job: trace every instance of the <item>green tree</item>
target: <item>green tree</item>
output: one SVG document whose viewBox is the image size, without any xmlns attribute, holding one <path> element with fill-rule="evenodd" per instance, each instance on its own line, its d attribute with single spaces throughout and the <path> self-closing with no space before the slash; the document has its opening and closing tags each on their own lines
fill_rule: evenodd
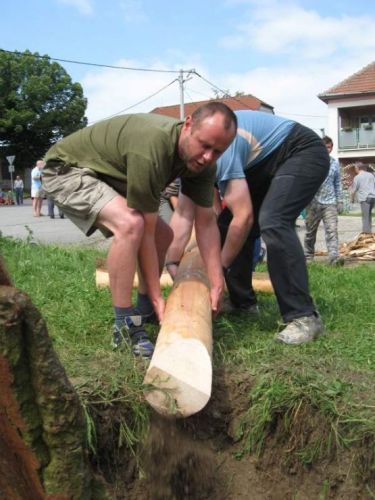
<svg viewBox="0 0 375 500">
<path fill-rule="evenodd" d="M 220 90 L 213 88 L 212 90 L 214 94 L 214 97 L 211 99 L 221 99 L 235 97 L 240 97 L 245 95 L 246 94 L 242 91 L 237 91 L 232 95 L 228 92 L 230 91 L 226 89 L 224 90 Z"/>
<path fill-rule="evenodd" d="M 43 157 L 48 148 L 60 138 L 77 130 L 87 125 L 85 114 L 87 103 L 80 84 L 72 82 L 71 78 L 62 66 L 48 57 L 27 51 L 11 53 L 0 49 L 0 152 L 2 159 L 7 155 L 16 155 L 16 162 L 18 167 L 26 167 L 31 165 L 39 158 Z"/>
</svg>

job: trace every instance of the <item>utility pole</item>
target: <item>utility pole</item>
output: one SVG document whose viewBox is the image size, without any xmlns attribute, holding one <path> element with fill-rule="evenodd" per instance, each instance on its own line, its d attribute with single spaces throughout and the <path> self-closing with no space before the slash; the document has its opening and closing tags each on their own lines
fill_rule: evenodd
<svg viewBox="0 0 375 500">
<path fill-rule="evenodd" d="M 184 115 L 184 87 L 183 89 L 184 82 L 183 75 L 183 71 L 181 68 L 178 79 L 180 88 L 180 120 L 184 120 L 185 116 Z"/>
<path fill-rule="evenodd" d="M 191 77 L 184 80 L 184 70 L 180 69 L 178 80 L 180 89 L 180 120 L 184 120 L 185 116 L 184 109 L 184 83 L 189 80 L 191 79 Z M 195 70 L 193 69 L 188 71 L 187 72 L 188 75 L 193 72 L 195 72 Z"/>
</svg>

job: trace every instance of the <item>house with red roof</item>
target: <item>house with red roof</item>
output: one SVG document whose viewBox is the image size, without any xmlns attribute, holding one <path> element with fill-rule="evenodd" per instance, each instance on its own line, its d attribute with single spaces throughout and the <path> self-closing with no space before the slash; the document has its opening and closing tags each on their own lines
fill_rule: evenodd
<svg viewBox="0 0 375 500">
<path fill-rule="evenodd" d="M 249 94 L 247 95 L 240 95 L 232 97 L 216 98 L 211 100 L 219 101 L 224 103 L 234 111 L 241 110 L 255 110 L 274 113 L 274 107 Z M 158 107 L 153 109 L 150 113 L 155 113 L 175 118 L 180 119 L 181 113 L 180 105 L 171 105 L 173 106 Z M 192 114 L 195 109 L 204 104 L 210 102 L 210 100 L 204 100 L 202 101 L 192 102 L 184 104 L 184 116 Z"/>
<path fill-rule="evenodd" d="M 343 166 L 359 161 L 366 163 L 375 164 L 375 61 L 317 96 L 328 105 L 328 134 L 334 142 L 333 156 L 337 158 Z"/>
</svg>

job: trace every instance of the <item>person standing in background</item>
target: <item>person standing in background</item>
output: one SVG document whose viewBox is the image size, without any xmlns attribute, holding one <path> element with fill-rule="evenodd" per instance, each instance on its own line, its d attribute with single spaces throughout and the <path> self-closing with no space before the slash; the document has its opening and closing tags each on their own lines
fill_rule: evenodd
<svg viewBox="0 0 375 500">
<path fill-rule="evenodd" d="M 32 170 L 31 175 L 31 195 L 33 202 L 33 213 L 34 217 L 38 217 L 42 215 L 41 211 L 43 200 L 42 177 L 42 170 L 45 164 L 44 160 L 38 160 L 35 166 Z"/>
<path fill-rule="evenodd" d="M 338 214 L 342 213 L 343 209 L 343 197 L 339 162 L 330 155 L 330 164 L 329 173 L 311 202 L 307 209 L 307 215 L 305 220 L 306 230 L 304 241 L 304 249 L 306 260 L 313 260 L 317 233 L 320 222 L 323 220 L 329 263 L 341 265 L 344 261 L 339 255 L 338 226 Z M 329 154 L 331 153 L 333 146 L 333 140 L 326 135 L 323 140 Z"/>
<path fill-rule="evenodd" d="M 362 217 L 362 233 L 372 233 L 372 212 L 375 202 L 375 178 L 374 174 L 370 173 L 366 164 L 359 163 L 355 165 L 356 177 L 355 175 L 351 189 L 351 203 L 356 198 L 361 207 Z"/>
<path fill-rule="evenodd" d="M 24 185 L 23 181 L 19 175 L 17 175 L 15 180 L 14 185 L 16 197 L 16 201 L 17 205 L 23 205 L 23 195 Z"/>
<path fill-rule="evenodd" d="M 48 202 L 48 214 L 51 219 L 54 219 L 55 217 L 54 211 L 55 205 L 54 200 L 50 197 L 49 196 L 47 200 Z M 59 206 L 58 209 L 59 216 L 62 220 L 64 218 L 64 214 L 60 208 Z"/>
</svg>

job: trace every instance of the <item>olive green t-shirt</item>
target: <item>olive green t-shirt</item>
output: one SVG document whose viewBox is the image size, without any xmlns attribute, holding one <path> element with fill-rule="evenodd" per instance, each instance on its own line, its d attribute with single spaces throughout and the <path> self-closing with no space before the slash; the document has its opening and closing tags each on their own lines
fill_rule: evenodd
<svg viewBox="0 0 375 500">
<path fill-rule="evenodd" d="M 115 117 L 82 129 L 57 142 L 46 154 L 45 160 L 59 160 L 66 164 L 83 168 L 89 168 L 97 173 L 99 178 L 111 186 L 127 198 L 128 206 L 143 212 L 158 212 L 161 191 L 177 177 L 181 178 L 181 191 L 198 205 L 208 207 L 212 205 L 216 169 L 216 165 L 209 167 L 199 174 L 189 171 L 178 155 L 178 140 L 183 123 L 174 119 L 156 114 L 134 114 Z"/>
</svg>

